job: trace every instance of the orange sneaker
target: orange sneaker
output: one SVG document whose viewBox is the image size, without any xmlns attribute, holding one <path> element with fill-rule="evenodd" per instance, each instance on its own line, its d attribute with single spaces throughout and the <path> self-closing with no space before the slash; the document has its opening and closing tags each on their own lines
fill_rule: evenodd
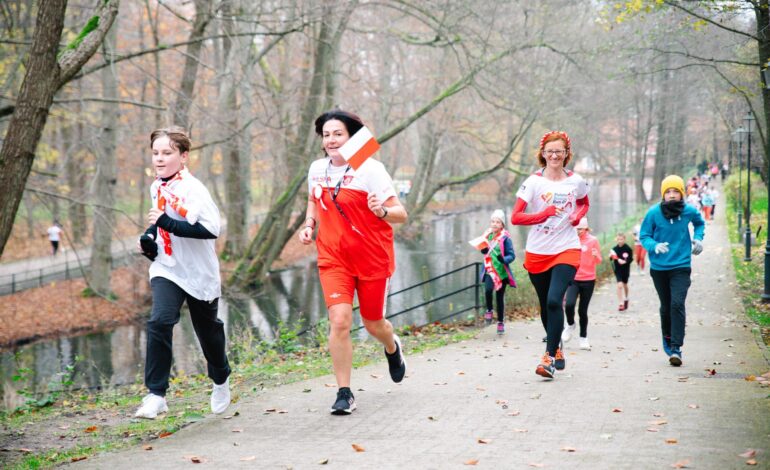
<svg viewBox="0 0 770 470">
<path fill-rule="evenodd" d="M 556 352 L 554 363 L 556 370 L 564 370 L 566 366 L 566 361 L 561 348 L 558 348 Z"/>
<path fill-rule="evenodd" d="M 553 378 L 555 374 L 555 368 L 553 364 L 554 358 L 550 357 L 546 351 L 540 363 L 537 367 L 536 374 L 546 378 Z"/>
</svg>

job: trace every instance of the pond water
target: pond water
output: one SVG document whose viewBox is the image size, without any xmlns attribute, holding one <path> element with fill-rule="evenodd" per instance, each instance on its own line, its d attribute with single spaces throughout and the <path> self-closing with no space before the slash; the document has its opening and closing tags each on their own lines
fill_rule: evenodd
<svg viewBox="0 0 770 470">
<path fill-rule="evenodd" d="M 144 324 L 118 327 L 110 332 L 59 338 L 26 346 L 0 354 L 0 388 L 6 410 L 23 404 L 28 393 L 42 394 L 62 388 L 62 381 L 71 381 L 74 388 L 99 388 L 141 382 L 145 350 Z M 273 341 L 280 326 L 300 330 L 318 323 L 326 314 L 314 259 L 307 259 L 292 268 L 273 273 L 260 291 L 236 297 L 222 297 L 219 314 L 230 338 L 248 329 L 261 339 Z M 466 243 L 488 228 L 489 216 L 495 207 L 489 206 L 462 213 L 435 217 L 419 242 L 397 242 L 396 247 L 396 272 L 391 281 L 391 292 L 396 292 L 418 283 L 481 260 L 481 256 Z M 593 181 L 589 218 L 593 232 L 600 234 L 637 209 L 630 181 L 615 178 Z M 475 267 L 471 267 L 391 298 L 388 303 L 387 314 L 395 313 L 430 299 L 474 284 L 477 274 Z M 172 374 L 195 374 L 206 370 L 189 318 L 184 315 L 174 331 L 174 364 Z M 394 324 L 425 324 L 475 305 L 475 290 L 469 289 L 437 302 L 410 311 L 392 319 Z M 511 231 L 517 255 L 522 253 L 527 228 L 513 227 Z M 362 328 L 354 334 L 363 340 L 368 336 Z M 508 217 L 511 206 L 504 208 Z"/>
</svg>

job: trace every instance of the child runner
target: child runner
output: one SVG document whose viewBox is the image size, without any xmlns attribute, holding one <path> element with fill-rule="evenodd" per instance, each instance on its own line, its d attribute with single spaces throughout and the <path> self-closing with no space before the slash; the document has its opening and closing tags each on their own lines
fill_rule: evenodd
<svg viewBox="0 0 770 470">
<path fill-rule="evenodd" d="M 513 225 L 533 225 L 526 242 L 524 266 L 528 273 L 539 299 L 542 323 L 547 332 L 546 351 L 536 370 L 537 374 L 547 378 L 553 378 L 556 370 L 564 370 L 566 363 L 560 345 L 564 321 L 563 299 L 568 285 L 573 279 L 580 263 L 581 245 L 574 228 L 589 209 L 588 193 L 589 187 L 586 181 L 577 174 L 564 168 L 572 156 L 571 143 L 567 133 L 559 131 L 552 131 L 545 134 L 540 141 L 537 159 L 541 169 L 526 179 L 519 189 L 511 220 Z M 524 213 L 529 206 L 530 212 Z"/>
<path fill-rule="evenodd" d="M 590 234 L 587 217 L 583 217 L 577 225 L 577 231 L 581 246 L 581 255 L 580 264 L 574 279 L 567 288 L 566 296 L 565 311 L 568 325 L 562 333 L 562 341 L 566 343 L 571 339 L 575 329 L 575 305 L 579 296 L 578 310 L 580 329 L 579 348 L 585 350 L 590 350 L 590 344 L 587 338 L 588 314 L 588 307 L 595 286 L 596 272 L 596 265 L 602 263 L 601 248 L 597 238 Z"/>
<path fill-rule="evenodd" d="M 153 301 L 151 315 L 147 325 L 145 384 L 149 390 L 135 416 L 152 419 L 168 410 L 165 395 L 168 388 L 172 357 L 173 326 L 179 321 L 181 305 L 186 301 L 189 308 L 192 323 L 208 366 L 208 375 L 214 382 L 210 402 L 212 413 L 223 413 L 230 404 L 229 376 L 231 372 L 225 350 L 224 323 L 217 317 L 220 292 L 220 274 L 215 242 L 220 230 L 220 218 L 218 209 L 204 185 L 185 168 L 188 159 L 191 142 L 185 131 L 177 126 L 154 131 L 150 138 L 153 164 L 157 177 L 151 186 L 152 207 L 148 214 L 149 232 L 157 231 L 160 241 L 160 250 L 154 241 L 155 237 L 147 232 L 140 238 L 139 247 L 143 254 L 154 260 L 149 269 Z"/>
<path fill-rule="evenodd" d="M 504 324 L 505 312 L 504 301 L 506 285 L 517 286 L 509 264 L 515 260 L 515 255 L 510 235 L 505 228 L 505 217 L 503 211 L 498 209 L 493 212 L 490 219 L 490 227 L 484 234 L 490 248 L 484 248 L 480 251 L 484 254 L 484 272 L 482 276 L 485 286 L 485 294 L 486 308 L 485 319 L 487 323 L 491 323 L 493 318 L 493 291 L 495 296 L 497 316 L 497 334 L 505 333 Z"/>
<path fill-rule="evenodd" d="M 626 236 L 622 233 L 617 233 L 616 238 L 617 245 L 611 249 L 609 256 L 613 264 L 613 269 L 617 283 L 617 292 L 619 304 L 618 311 L 623 311 L 628 309 L 629 304 L 628 295 L 629 293 L 628 282 L 630 275 L 630 269 L 633 259 L 633 251 L 626 243 Z"/>
<path fill-rule="evenodd" d="M 649 209 L 642 224 L 640 237 L 650 257 L 650 274 L 660 300 L 660 312 L 663 348 L 672 366 L 682 365 L 682 349 L 685 333 L 686 318 L 685 305 L 686 297 L 691 281 L 691 254 L 696 255 L 702 253 L 705 222 L 696 208 L 684 203 L 684 182 L 679 176 L 671 175 L 663 180 L 661 186 L 662 201 Z M 694 235 L 691 241 L 689 225 L 693 226 Z"/>
<path fill-rule="evenodd" d="M 636 262 L 639 272 L 642 273 L 644 272 L 646 256 L 646 251 L 641 243 L 639 235 L 640 234 L 641 226 L 642 219 L 639 219 L 639 223 L 635 225 L 633 230 L 634 244 L 634 259 Z"/>
</svg>

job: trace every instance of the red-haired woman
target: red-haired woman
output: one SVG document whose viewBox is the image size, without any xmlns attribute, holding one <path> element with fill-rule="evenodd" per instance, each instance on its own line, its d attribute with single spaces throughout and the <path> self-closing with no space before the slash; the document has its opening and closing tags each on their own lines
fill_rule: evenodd
<svg viewBox="0 0 770 470">
<path fill-rule="evenodd" d="M 529 232 L 526 244 L 524 266 L 537 293 L 540 305 L 542 322 L 547 334 L 546 352 L 536 370 L 537 374 L 547 378 L 553 378 L 556 370 L 563 370 L 566 364 L 560 344 L 564 321 L 563 299 L 569 283 L 574 279 L 581 257 L 581 245 L 574 227 L 587 212 L 589 207 L 588 195 L 589 187 L 583 178 L 565 167 L 572 157 L 571 143 L 567 133 L 559 131 L 550 131 L 542 137 L 536 159 L 542 168 L 527 178 L 517 192 L 517 199 L 511 217 L 512 225 L 534 225 Z"/>
</svg>

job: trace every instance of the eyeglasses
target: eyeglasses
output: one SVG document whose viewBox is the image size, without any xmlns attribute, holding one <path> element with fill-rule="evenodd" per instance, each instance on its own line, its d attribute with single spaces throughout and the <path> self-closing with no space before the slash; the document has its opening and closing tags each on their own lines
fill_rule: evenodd
<svg viewBox="0 0 770 470">
<path fill-rule="evenodd" d="M 566 150 L 543 150 L 543 152 L 542 152 L 544 156 L 551 156 L 555 155 L 561 157 L 566 155 Z"/>
</svg>

